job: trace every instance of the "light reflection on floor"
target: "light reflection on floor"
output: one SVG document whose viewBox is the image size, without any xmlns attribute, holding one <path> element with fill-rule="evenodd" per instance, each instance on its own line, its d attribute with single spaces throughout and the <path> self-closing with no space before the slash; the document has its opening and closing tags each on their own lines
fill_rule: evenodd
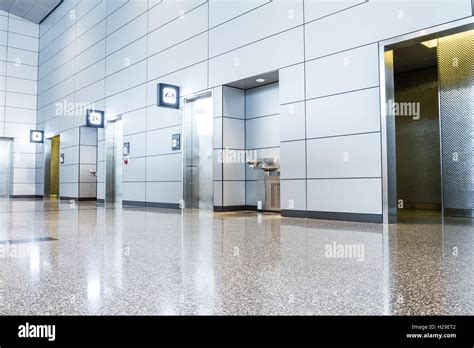
<svg viewBox="0 0 474 348">
<path fill-rule="evenodd" d="M 78 204 L 24 200 L 4 201 L 0 202 L 0 241 L 50 237 L 58 240 L 14 244 L 21 247 L 23 254 L 1 254 L 0 261 L 0 314 L 304 314 L 352 315 L 363 314 L 474 314 L 474 234 L 473 219 L 442 219 L 438 216 L 426 214 L 421 217 L 405 215 L 401 223 L 389 225 L 283 218 L 276 214 L 236 213 L 214 213 L 206 211 L 185 211 L 150 208 L 106 208 L 90 202 Z M 13 244 L 0 244 L 4 251 Z"/>
</svg>

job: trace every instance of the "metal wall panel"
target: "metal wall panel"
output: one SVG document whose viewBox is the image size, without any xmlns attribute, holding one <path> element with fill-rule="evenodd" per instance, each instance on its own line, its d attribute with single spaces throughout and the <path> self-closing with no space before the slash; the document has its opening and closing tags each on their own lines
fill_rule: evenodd
<svg viewBox="0 0 474 348">
<path fill-rule="evenodd" d="M 438 48 L 438 64 L 439 76 L 442 154 L 443 206 L 446 214 L 469 216 L 474 217 L 474 124 L 473 101 L 474 77 L 472 70 L 474 59 L 474 52 L 472 46 L 474 38 L 474 30 L 454 35 L 439 39 Z"/>
</svg>

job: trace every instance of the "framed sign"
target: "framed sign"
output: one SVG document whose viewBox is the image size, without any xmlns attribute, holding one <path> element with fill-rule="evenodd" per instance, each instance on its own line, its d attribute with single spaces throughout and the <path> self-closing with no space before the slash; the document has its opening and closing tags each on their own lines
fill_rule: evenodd
<svg viewBox="0 0 474 348">
<path fill-rule="evenodd" d="M 130 142 L 127 142 L 123 143 L 123 157 L 126 157 L 130 155 Z"/>
<path fill-rule="evenodd" d="M 94 110 L 87 109 L 86 120 L 86 125 L 87 127 L 98 128 L 104 128 L 104 111 Z"/>
<path fill-rule="evenodd" d="M 158 96 L 158 106 L 179 109 L 179 100 L 180 94 L 179 87 L 177 86 L 161 83 L 159 83 L 157 88 Z"/>
<path fill-rule="evenodd" d="M 180 150 L 180 134 L 173 134 L 172 137 L 172 150 Z"/>
<path fill-rule="evenodd" d="M 44 132 L 41 130 L 30 130 L 30 142 L 33 143 L 44 143 Z"/>
</svg>

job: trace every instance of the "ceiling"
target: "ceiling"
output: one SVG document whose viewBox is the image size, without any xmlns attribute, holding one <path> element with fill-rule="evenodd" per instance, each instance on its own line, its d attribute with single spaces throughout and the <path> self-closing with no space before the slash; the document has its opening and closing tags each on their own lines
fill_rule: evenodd
<svg viewBox="0 0 474 348">
<path fill-rule="evenodd" d="M 35 23 L 40 23 L 56 6 L 62 2 L 62 0 L 0 0 L 0 10 L 3 10 L 17 16 L 28 20 Z"/>
<path fill-rule="evenodd" d="M 273 71 L 271 72 L 264 73 L 254 76 L 250 77 L 237 81 L 227 84 L 227 86 L 243 89 L 248 89 L 258 87 L 279 81 L 279 71 Z M 258 79 L 262 79 L 265 81 L 259 82 L 255 81 Z"/>
<path fill-rule="evenodd" d="M 429 48 L 419 43 L 412 45 L 401 48 L 394 49 L 394 73 L 399 73 L 423 69 L 423 68 L 432 67 L 437 65 L 437 48 Z"/>
</svg>

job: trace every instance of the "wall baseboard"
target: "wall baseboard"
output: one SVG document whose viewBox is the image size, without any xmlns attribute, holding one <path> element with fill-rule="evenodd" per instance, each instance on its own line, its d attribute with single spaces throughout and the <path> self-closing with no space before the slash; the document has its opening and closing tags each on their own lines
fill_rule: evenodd
<svg viewBox="0 0 474 348">
<path fill-rule="evenodd" d="M 59 199 L 62 200 L 66 200 L 83 201 L 94 201 L 98 200 L 94 197 L 70 197 L 60 196 Z"/>
<path fill-rule="evenodd" d="M 16 199 L 43 199 L 43 195 L 10 195 L 9 198 Z"/>
<path fill-rule="evenodd" d="M 122 206 L 126 206 L 147 207 L 162 208 L 169 209 L 180 209 L 180 205 L 177 203 L 167 203 L 151 202 L 135 201 L 123 200 L 122 202 Z"/>
<path fill-rule="evenodd" d="M 214 206 L 214 212 L 228 212 L 241 211 L 245 211 L 247 206 L 243 205 L 240 205 L 236 206 Z"/>
<path fill-rule="evenodd" d="M 307 218 L 307 211 L 303 210 L 282 210 L 281 213 L 281 214 L 283 217 L 287 217 L 304 218 Z"/>
<path fill-rule="evenodd" d="M 383 214 L 374 214 L 352 213 L 328 212 L 311 211 L 307 211 L 307 217 L 314 219 L 334 220 L 343 221 L 358 222 L 379 223 L 383 223 Z"/>
</svg>

